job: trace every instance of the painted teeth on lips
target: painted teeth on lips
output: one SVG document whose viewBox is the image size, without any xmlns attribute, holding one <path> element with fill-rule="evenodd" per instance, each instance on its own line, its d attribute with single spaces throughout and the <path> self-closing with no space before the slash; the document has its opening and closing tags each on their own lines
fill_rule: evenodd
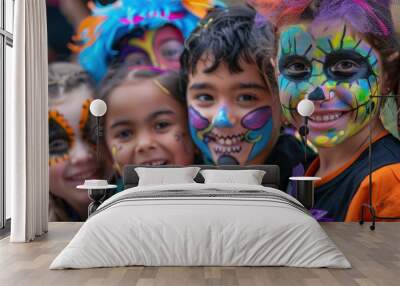
<svg viewBox="0 0 400 286">
<path fill-rule="evenodd" d="M 225 136 L 221 136 L 216 134 L 212 134 L 212 136 L 219 145 L 230 146 L 235 145 L 241 142 L 244 138 L 244 134 L 235 135 Z"/>
<path fill-rule="evenodd" d="M 242 149 L 242 147 L 241 146 L 231 147 L 221 147 L 219 146 L 214 148 L 215 153 L 219 155 L 220 154 L 231 154 L 240 153 Z"/>
<path fill-rule="evenodd" d="M 336 113 L 324 114 L 315 114 L 311 116 L 311 120 L 317 122 L 327 122 L 336 120 L 341 117 L 344 113 L 342 112 L 334 112 Z"/>
</svg>

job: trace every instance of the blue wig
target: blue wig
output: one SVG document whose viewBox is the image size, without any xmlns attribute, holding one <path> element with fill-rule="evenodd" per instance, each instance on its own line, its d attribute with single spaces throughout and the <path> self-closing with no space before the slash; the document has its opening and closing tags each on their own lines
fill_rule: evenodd
<svg viewBox="0 0 400 286">
<path fill-rule="evenodd" d="M 102 79 L 107 71 L 109 62 L 118 55 L 119 51 L 115 49 L 114 45 L 125 36 L 137 28 L 141 28 L 145 30 L 155 30 L 167 24 L 173 25 L 182 32 L 184 38 L 187 38 L 197 25 L 200 19 L 204 17 L 211 8 L 218 7 L 226 7 L 220 0 L 120 0 L 112 4 L 104 5 L 90 3 L 89 7 L 92 9 L 92 15 L 83 20 L 80 26 L 77 34 L 73 39 L 76 43 L 69 46 L 75 52 L 79 53 L 79 62 L 83 68 L 93 76 L 98 81 Z"/>
</svg>

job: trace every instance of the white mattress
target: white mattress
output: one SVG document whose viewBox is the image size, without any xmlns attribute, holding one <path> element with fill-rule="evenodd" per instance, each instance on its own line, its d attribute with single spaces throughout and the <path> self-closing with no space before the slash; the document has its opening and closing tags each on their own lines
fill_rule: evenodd
<svg viewBox="0 0 400 286">
<path fill-rule="evenodd" d="M 275 189 L 251 185 L 211 184 L 180 184 L 174 185 L 136 187 L 117 194 L 102 204 L 99 209 L 81 228 L 73 239 L 51 264 L 50 269 L 108 267 L 135 265 L 156 266 L 277 266 L 351 268 L 350 264 L 341 252 L 330 239 L 314 218 L 306 213 L 295 199 L 280 191 Z M 184 196 L 177 192 L 174 196 L 154 197 L 155 192 L 162 194 L 169 190 L 180 190 Z M 261 197 L 253 197 L 251 191 L 262 191 Z M 204 195 L 200 197 L 190 196 L 191 191 Z M 228 192 L 226 196 L 217 196 L 222 192 Z M 146 196 L 151 193 L 151 196 L 137 198 L 138 194 Z M 237 196 L 233 191 L 242 196 Z"/>
</svg>

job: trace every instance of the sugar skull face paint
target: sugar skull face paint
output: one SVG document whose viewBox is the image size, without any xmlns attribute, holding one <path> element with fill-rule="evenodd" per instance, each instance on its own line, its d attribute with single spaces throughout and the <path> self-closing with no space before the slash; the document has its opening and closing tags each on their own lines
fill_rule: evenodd
<svg viewBox="0 0 400 286">
<path fill-rule="evenodd" d="M 303 120 L 297 112 L 296 108 L 301 99 L 307 98 L 313 101 L 315 106 L 315 111 L 309 120 L 310 138 L 314 145 L 321 147 L 330 147 L 340 144 L 363 129 L 378 110 L 379 100 L 375 97 L 370 102 L 371 96 L 379 95 L 379 64 L 378 55 L 371 46 L 354 32 L 350 25 L 333 25 L 319 29 L 313 29 L 307 24 L 300 24 L 287 26 L 281 29 L 278 50 L 278 80 L 280 97 L 283 111 L 286 118 L 297 127 L 301 125 Z"/>
<path fill-rule="evenodd" d="M 51 166 L 60 163 L 69 159 L 69 150 L 73 144 L 75 140 L 75 135 L 73 130 L 63 115 L 54 110 L 49 112 L 49 165 Z"/>
<path fill-rule="evenodd" d="M 93 101 L 90 99 L 86 99 L 88 100 L 85 100 L 82 106 L 81 115 L 81 117 L 79 123 L 79 127 L 82 131 L 85 130 L 86 126 L 87 126 L 90 112 L 90 103 Z"/>
<path fill-rule="evenodd" d="M 200 19 L 205 17 L 210 9 L 217 8 L 222 8 L 226 6 L 222 1 L 216 0 L 145 0 L 120 0 L 111 5 L 94 5 L 93 1 L 89 1 L 89 7 L 91 11 L 91 15 L 84 19 L 77 28 L 77 32 L 72 38 L 72 42 L 68 47 L 73 51 L 79 54 L 79 62 L 82 67 L 91 74 L 96 81 L 100 81 L 104 77 L 107 72 L 109 65 L 120 59 L 121 46 L 118 45 L 121 39 L 139 30 L 156 30 L 165 26 L 170 25 L 179 29 L 180 38 L 187 38 L 196 27 Z M 166 47 L 167 53 L 170 54 L 170 48 Z M 184 42 L 180 40 L 180 45 Z"/>
<path fill-rule="evenodd" d="M 50 166 L 69 160 L 69 153 L 75 142 L 76 136 L 74 130 L 71 126 L 66 118 L 62 114 L 55 110 L 51 110 L 49 113 L 49 164 Z M 86 134 L 87 130 L 86 130 L 89 117 L 89 107 L 92 99 L 88 99 L 83 102 L 79 123 L 79 128 L 81 135 L 82 133 L 83 140 L 88 141 L 88 134 Z"/>
<path fill-rule="evenodd" d="M 183 50 L 184 44 L 183 46 L 184 39 L 181 32 L 177 28 L 170 26 L 164 26 L 157 30 L 147 30 L 139 37 L 133 37 L 123 46 L 121 53 L 121 60 L 128 61 L 131 65 L 146 66 L 156 66 L 165 69 L 178 70 L 180 66 L 179 62 L 179 58 Z"/>
<path fill-rule="evenodd" d="M 202 72 L 208 64 L 204 61 L 199 61 L 194 74 L 189 76 L 189 83 L 187 92 L 190 130 L 193 141 L 201 151 L 206 163 L 217 164 L 246 164 L 254 162 L 261 163 L 266 159 L 266 150 L 271 146 L 272 138 L 275 138 L 272 102 L 271 96 L 268 91 L 255 66 L 247 63 L 242 64 L 243 72 L 231 74 L 226 66 L 222 64 L 212 73 Z"/>
<path fill-rule="evenodd" d="M 263 106 L 247 114 L 241 119 L 240 124 L 234 125 L 228 117 L 227 107 L 223 107 L 214 118 L 212 123 L 192 107 L 189 107 L 189 117 L 191 134 L 196 144 L 201 150 L 207 161 L 219 164 L 243 164 L 255 158 L 266 146 L 271 138 L 272 128 L 272 115 L 271 108 L 267 106 Z"/>
<path fill-rule="evenodd" d="M 89 203 L 87 193 L 76 191 L 76 186 L 83 183 L 85 179 L 104 178 L 108 176 L 104 173 L 104 165 L 97 162 L 93 145 L 88 141 L 88 137 L 86 133 L 86 127 L 89 116 L 89 107 L 92 91 L 85 86 L 81 86 L 62 94 L 61 100 L 49 100 L 49 184 L 50 192 L 55 196 L 64 200 L 77 210 L 79 205 L 84 205 L 85 209 Z"/>
</svg>

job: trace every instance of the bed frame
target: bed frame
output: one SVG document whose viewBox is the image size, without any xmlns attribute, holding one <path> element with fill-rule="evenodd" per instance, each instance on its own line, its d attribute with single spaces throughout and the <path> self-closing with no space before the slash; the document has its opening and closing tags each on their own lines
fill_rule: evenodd
<svg viewBox="0 0 400 286">
<path fill-rule="evenodd" d="M 246 166 L 232 165 L 221 165 L 217 166 L 211 165 L 189 165 L 199 167 L 202 169 L 209 169 L 232 170 L 242 170 L 251 169 L 264 170 L 266 173 L 263 178 L 262 183 L 263 186 L 279 189 L 280 179 L 280 171 L 278 165 L 250 165 Z M 141 167 L 158 168 L 163 167 L 170 168 L 174 168 L 185 167 L 183 166 L 168 165 L 166 166 L 153 166 L 131 165 L 125 165 L 123 172 L 123 179 L 124 189 L 135 187 L 138 185 L 139 177 L 135 170 L 136 167 Z M 204 179 L 200 173 L 195 177 L 195 181 L 199 183 L 204 183 Z"/>
</svg>

